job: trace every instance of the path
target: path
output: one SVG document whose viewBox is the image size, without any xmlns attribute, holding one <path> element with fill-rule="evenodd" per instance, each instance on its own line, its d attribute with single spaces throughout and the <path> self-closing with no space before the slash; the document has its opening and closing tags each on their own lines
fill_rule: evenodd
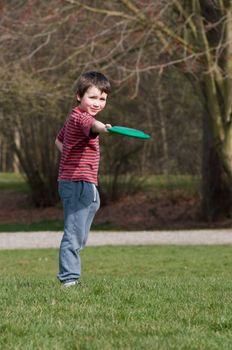
<svg viewBox="0 0 232 350">
<path fill-rule="evenodd" d="M 164 245 L 168 244 L 181 245 L 211 245 L 232 244 L 232 229 L 216 229 L 214 230 L 208 229 L 202 230 L 190 230 L 168 231 L 154 231 L 124 232 L 101 231 L 97 232 L 91 232 L 88 241 L 88 246 L 117 245 Z M 58 248 L 62 236 L 62 232 L 18 232 L 16 233 L 0 233 L 0 250 L 47 248 Z"/>
</svg>

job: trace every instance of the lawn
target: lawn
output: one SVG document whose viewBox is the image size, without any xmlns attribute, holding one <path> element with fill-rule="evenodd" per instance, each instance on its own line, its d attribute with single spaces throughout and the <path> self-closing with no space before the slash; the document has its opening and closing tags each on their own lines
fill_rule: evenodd
<svg viewBox="0 0 232 350">
<path fill-rule="evenodd" d="M 12 191 L 28 193 L 29 189 L 24 176 L 23 175 L 18 173 L 0 172 L 0 190 L 8 190 Z"/>
<path fill-rule="evenodd" d="M 0 222 L 0 233 L 4 232 L 28 232 L 49 231 L 63 231 L 63 224 L 64 226 L 63 220 L 41 220 L 37 222 L 27 223 L 17 223 L 1 224 Z M 120 229 L 118 226 L 114 225 L 110 222 L 104 222 L 106 223 L 98 224 L 93 224 L 90 228 L 94 231 L 107 231 L 111 230 L 116 231 Z"/>
<path fill-rule="evenodd" d="M 157 192 L 157 191 L 165 189 L 168 190 L 174 190 L 179 189 L 186 190 L 191 192 L 195 192 L 199 190 L 200 183 L 200 179 L 196 176 L 184 175 L 150 175 L 150 176 L 139 178 L 134 177 L 135 185 L 136 187 L 140 182 L 140 190 L 148 192 L 153 191 Z M 13 190 L 28 193 L 29 189 L 24 176 L 18 173 L 8 173 L 0 172 L 0 190 Z M 101 176 L 101 184 L 104 188 L 111 180 L 109 176 Z M 120 176 L 119 186 L 126 182 L 128 184 L 128 180 L 126 176 Z M 133 183 L 130 183 L 130 187 L 132 187 L 132 193 L 133 191 Z"/>
<path fill-rule="evenodd" d="M 38 250 L 0 251 L 1 284 L 0 293 L 0 349 L 99 349 L 103 350 L 122 349 L 231 349 L 232 341 L 232 307 L 231 298 L 232 282 L 231 278 L 232 250 L 231 246 L 191 246 L 187 247 L 169 246 L 126 246 L 122 247 L 89 247 L 82 252 L 83 272 L 82 285 L 76 288 L 62 289 L 56 279 L 58 250 Z"/>
</svg>

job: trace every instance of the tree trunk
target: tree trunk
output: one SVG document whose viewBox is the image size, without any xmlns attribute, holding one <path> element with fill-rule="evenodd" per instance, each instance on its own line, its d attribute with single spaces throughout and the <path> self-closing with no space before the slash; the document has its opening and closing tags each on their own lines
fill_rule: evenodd
<svg viewBox="0 0 232 350">
<path fill-rule="evenodd" d="M 229 179 L 226 173 L 223 168 L 222 163 L 215 146 L 214 146 L 211 126 L 210 119 L 207 113 L 206 113 L 203 119 L 203 149 L 202 172 L 202 208 L 201 212 L 203 220 L 210 222 L 216 221 L 223 218 L 227 218 L 231 216 L 232 202 L 232 193 L 231 184 Z"/>
</svg>

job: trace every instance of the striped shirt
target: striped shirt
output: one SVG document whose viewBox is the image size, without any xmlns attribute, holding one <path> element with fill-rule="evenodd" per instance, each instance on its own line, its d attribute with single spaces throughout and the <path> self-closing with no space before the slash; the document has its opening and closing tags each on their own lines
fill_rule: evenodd
<svg viewBox="0 0 232 350">
<path fill-rule="evenodd" d="M 63 143 L 63 148 L 60 162 L 58 180 L 79 181 L 84 181 L 92 183 L 96 185 L 98 184 L 97 178 L 98 174 L 100 156 L 99 145 L 99 138 L 98 134 L 91 134 L 91 128 L 95 120 L 92 116 L 76 107 L 71 112 L 63 127 L 57 135 L 58 140 Z"/>
</svg>

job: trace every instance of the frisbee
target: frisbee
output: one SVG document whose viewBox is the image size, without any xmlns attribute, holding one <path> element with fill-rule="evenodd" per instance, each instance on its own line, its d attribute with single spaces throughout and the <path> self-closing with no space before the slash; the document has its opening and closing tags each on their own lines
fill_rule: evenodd
<svg viewBox="0 0 232 350">
<path fill-rule="evenodd" d="M 147 134 L 140 130 L 135 129 L 121 126 L 114 126 L 112 127 L 107 129 L 110 133 L 114 133 L 126 136 L 137 138 L 145 139 L 149 139 L 150 137 L 151 136 Z"/>
</svg>

